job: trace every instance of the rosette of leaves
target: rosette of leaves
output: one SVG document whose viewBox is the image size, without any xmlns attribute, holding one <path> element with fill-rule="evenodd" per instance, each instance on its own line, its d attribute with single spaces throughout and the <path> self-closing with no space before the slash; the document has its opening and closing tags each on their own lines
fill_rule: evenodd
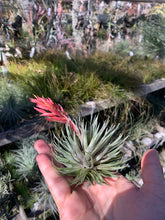
<svg viewBox="0 0 165 220">
<path fill-rule="evenodd" d="M 66 127 L 66 134 L 62 133 L 62 138 L 58 138 L 54 135 L 55 139 L 54 144 L 53 156 L 57 162 L 63 165 L 63 167 L 56 167 L 60 174 L 68 176 L 74 177 L 70 183 L 71 185 L 74 184 L 78 185 L 83 183 L 87 181 L 91 184 L 98 183 L 98 184 L 105 183 L 104 177 L 111 177 L 116 176 L 118 171 L 125 167 L 123 159 L 122 161 L 123 156 L 121 152 L 121 149 L 125 141 L 121 134 L 119 135 L 117 131 L 119 126 L 116 127 L 112 125 L 113 126 L 108 127 L 109 121 L 104 122 L 101 127 L 98 122 L 97 116 L 88 127 L 83 121 L 81 124 L 80 132 L 80 136 L 75 133 L 67 124 Z"/>
<path fill-rule="evenodd" d="M 14 128 L 20 124 L 22 120 L 28 119 L 32 109 L 31 107 L 31 103 L 29 102 L 28 101 L 28 97 L 26 91 L 25 92 L 23 88 L 19 83 L 15 83 L 6 79 L 0 79 L 0 90 L 1 94 L 0 99 L 0 126 L 2 127 L 1 130 L 7 130 L 11 128 Z"/>
<path fill-rule="evenodd" d="M 34 148 L 34 144 L 37 139 L 36 139 L 33 137 L 29 138 L 24 140 L 20 142 L 19 147 L 17 150 L 13 150 L 14 154 L 14 165 L 16 169 L 16 173 L 18 176 L 20 181 L 21 180 L 28 179 L 30 180 L 34 180 L 38 178 L 39 176 L 39 171 L 36 163 L 36 159 L 37 153 Z"/>
<path fill-rule="evenodd" d="M 119 126 L 109 125 L 109 119 L 101 125 L 98 121 L 98 117 L 93 119 L 89 126 L 82 121 L 78 127 L 67 115 L 62 106 L 55 103 L 49 98 L 35 96 L 35 98 L 30 98 L 31 102 L 36 103 L 35 111 L 36 110 L 49 121 L 53 121 L 65 124 L 66 126 L 66 132 L 62 131 L 62 137 L 58 138 L 54 133 L 54 147 L 52 148 L 52 152 L 55 159 L 63 167 L 56 167 L 60 174 L 73 177 L 70 184 L 74 184 L 78 185 L 88 181 L 90 184 L 99 183 L 97 184 L 106 183 L 105 177 L 109 177 L 116 176 L 119 170 L 125 167 L 123 156 L 121 150 L 126 138 L 123 138 L 123 134 L 119 134 Z"/>
</svg>

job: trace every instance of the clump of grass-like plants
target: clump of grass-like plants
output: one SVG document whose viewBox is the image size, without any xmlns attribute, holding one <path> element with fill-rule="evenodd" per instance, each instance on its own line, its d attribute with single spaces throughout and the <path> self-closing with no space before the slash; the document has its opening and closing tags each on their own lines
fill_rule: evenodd
<svg viewBox="0 0 165 220">
<path fill-rule="evenodd" d="M 153 81 L 155 79 L 163 77 L 165 73 L 164 70 L 164 64 L 160 61 L 154 61 L 148 58 L 145 60 L 136 56 L 130 57 L 120 56 L 111 52 L 107 53 L 97 52 L 87 57 L 78 57 L 72 56 L 71 60 L 68 59 L 65 54 L 58 54 L 47 52 L 43 57 L 39 56 L 29 61 L 27 60 L 19 62 L 13 61 L 9 64 L 10 77 L 15 81 L 19 82 L 25 88 L 30 98 L 34 94 L 40 96 L 49 97 L 56 102 L 61 104 L 67 109 L 74 109 L 78 105 L 87 101 L 108 98 L 113 102 L 118 99 L 122 99 L 122 95 L 126 96 L 131 93 L 133 94 L 139 87 L 140 84 Z"/>
<path fill-rule="evenodd" d="M 36 201 L 38 206 L 41 207 L 44 211 L 44 216 L 46 215 L 46 211 L 49 209 L 50 209 L 55 219 L 56 219 L 56 216 L 58 216 L 58 210 L 56 205 L 52 196 L 44 179 L 42 178 L 37 184 L 33 189 L 32 187 L 32 191 L 36 194 Z"/>
</svg>

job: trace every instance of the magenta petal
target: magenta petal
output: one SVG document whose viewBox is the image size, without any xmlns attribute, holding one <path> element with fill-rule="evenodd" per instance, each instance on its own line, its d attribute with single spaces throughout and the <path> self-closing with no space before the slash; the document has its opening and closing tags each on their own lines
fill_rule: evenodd
<svg viewBox="0 0 165 220">
<path fill-rule="evenodd" d="M 75 132 L 78 135 L 80 135 L 79 129 L 77 127 L 71 120 L 67 115 L 62 106 L 53 102 L 52 99 L 48 98 L 41 97 L 37 96 L 33 96 L 37 99 L 31 98 L 30 97 L 30 101 L 34 103 L 36 103 L 36 107 L 34 107 L 35 110 L 41 113 L 41 116 L 47 117 L 46 118 L 47 121 L 52 121 L 56 122 L 65 123 L 63 124 L 69 123 L 71 127 Z"/>
<path fill-rule="evenodd" d="M 29 98 L 31 102 L 36 103 L 37 103 L 37 100 L 33 98 Z"/>
<path fill-rule="evenodd" d="M 41 113 L 46 113 L 44 110 L 34 107 L 35 110 Z"/>
<path fill-rule="evenodd" d="M 58 117 L 53 117 L 49 118 L 46 118 L 47 121 L 53 121 L 63 123 L 65 124 L 68 123 L 68 120 L 62 119 Z"/>
</svg>

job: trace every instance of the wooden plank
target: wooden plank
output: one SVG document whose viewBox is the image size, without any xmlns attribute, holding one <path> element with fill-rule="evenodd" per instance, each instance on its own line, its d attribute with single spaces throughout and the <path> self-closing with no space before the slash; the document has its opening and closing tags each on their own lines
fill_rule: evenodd
<svg viewBox="0 0 165 220">
<path fill-rule="evenodd" d="M 48 122 L 42 118 L 38 117 L 40 118 L 35 118 L 31 120 L 24 122 L 20 127 L 3 132 L 0 133 L 0 146 L 3 146 L 20 140 L 31 136 L 35 134 L 39 133 L 42 131 L 48 130 L 52 128 L 54 128 L 54 123 L 50 122 Z"/>
<path fill-rule="evenodd" d="M 165 78 L 161 78 L 161 79 L 156 80 L 153 82 L 149 84 L 145 84 L 141 85 L 137 92 L 137 95 L 142 96 L 146 96 L 148 94 L 164 88 L 165 88 Z"/>
<path fill-rule="evenodd" d="M 85 104 L 81 105 L 80 111 L 80 115 L 81 117 L 85 117 L 89 115 L 91 115 L 97 112 L 110 108 L 110 101 L 107 99 L 99 101 L 94 101 L 86 102 Z"/>
<path fill-rule="evenodd" d="M 100 111 L 105 110 L 111 107 L 110 103 L 108 99 L 100 101 L 95 101 L 88 102 L 82 105 L 81 104 L 80 115 L 82 117 L 84 117 Z M 137 94 L 139 96 L 145 96 L 150 93 L 154 92 L 161 89 L 165 88 L 165 78 L 160 79 L 156 80 L 155 81 L 149 84 L 145 84 L 141 85 L 139 89 L 134 93 Z"/>
</svg>

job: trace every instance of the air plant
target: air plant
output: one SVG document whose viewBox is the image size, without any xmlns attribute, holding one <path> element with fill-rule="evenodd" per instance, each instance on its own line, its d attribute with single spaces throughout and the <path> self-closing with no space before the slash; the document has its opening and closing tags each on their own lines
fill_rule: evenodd
<svg viewBox="0 0 165 220">
<path fill-rule="evenodd" d="M 98 121 L 98 117 L 94 118 L 88 126 L 84 121 L 83 121 L 78 124 L 73 122 L 69 117 L 64 110 L 60 105 L 56 104 L 49 98 L 35 96 L 35 98 L 30 98 L 31 102 L 36 103 L 35 109 L 40 112 L 42 116 L 46 117 L 46 120 L 51 121 L 63 123 L 65 124 L 65 131 L 62 130 L 61 138 L 57 137 L 54 133 L 54 138 L 52 150 L 52 153 L 56 161 L 63 166 L 56 167 L 60 174 L 73 177 L 70 183 L 71 185 L 74 184 L 79 185 L 87 181 L 91 184 L 97 183 L 99 184 L 106 183 L 105 177 L 110 177 L 118 175 L 119 170 L 125 167 L 125 161 L 121 158 L 123 158 L 123 154 L 121 153 L 121 149 L 125 141 L 122 134 L 118 134 L 119 125 L 117 126 L 111 125 L 109 128 L 109 120 L 100 125 Z"/>
<path fill-rule="evenodd" d="M 44 214 L 48 208 L 50 208 L 52 212 L 52 213 L 54 216 L 55 218 L 55 216 L 58 212 L 57 206 L 56 205 L 50 192 L 46 183 L 44 179 L 41 179 L 39 183 L 38 181 L 37 187 L 36 185 L 33 189 L 33 192 L 37 194 L 37 204 L 42 207 L 43 207 L 44 211 Z"/>
<path fill-rule="evenodd" d="M 34 148 L 33 145 L 35 141 L 32 139 L 24 139 L 20 144 L 19 149 L 15 150 L 14 149 L 15 156 L 14 163 L 15 161 L 16 172 L 19 177 L 20 180 L 27 179 L 37 179 L 39 174 L 36 162 L 36 159 L 37 153 Z"/>
<path fill-rule="evenodd" d="M 1 108 L 0 109 L 0 123 L 4 130 L 8 130 L 8 129 L 16 127 L 21 121 L 21 120 L 29 118 L 28 117 L 28 112 L 26 110 L 31 106 L 26 105 L 26 103 L 23 107 L 23 105 L 21 105 L 25 103 L 23 99 L 22 103 L 17 103 L 17 98 L 13 95 L 11 95 L 3 104 L 5 105 Z"/>
</svg>

